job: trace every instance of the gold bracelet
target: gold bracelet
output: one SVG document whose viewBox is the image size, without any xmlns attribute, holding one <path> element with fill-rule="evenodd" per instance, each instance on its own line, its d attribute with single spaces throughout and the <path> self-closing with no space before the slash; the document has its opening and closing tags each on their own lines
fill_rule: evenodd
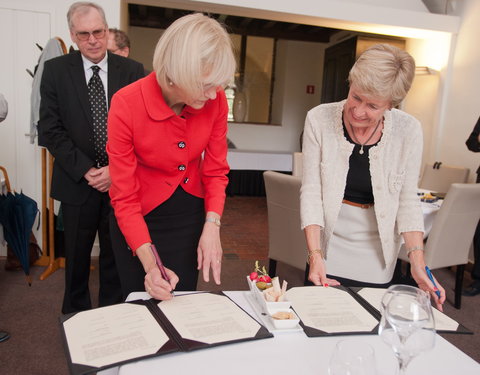
<svg viewBox="0 0 480 375">
<path fill-rule="evenodd" d="M 313 258 L 314 254 L 319 254 L 324 261 L 325 257 L 325 253 L 323 250 L 319 249 L 309 250 L 307 249 L 308 254 L 307 259 L 307 264 L 310 264 L 311 259 Z"/>
<path fill-rule="evenodd" d="M 424 251 L 424 247 L 422 246 L 414 246 L 406 250 L 406 254 L 408 258 L 409 257 L 411 252 L 416 251 Z"/>
</svg>

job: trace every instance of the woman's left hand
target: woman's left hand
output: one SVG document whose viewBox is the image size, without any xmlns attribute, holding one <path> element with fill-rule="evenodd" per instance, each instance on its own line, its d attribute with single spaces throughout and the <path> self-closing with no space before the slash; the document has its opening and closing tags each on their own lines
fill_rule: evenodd
<svg viewBox="0 0 480 375">
<path fill-rule="evenodd" d="M 205 282 L 209 282 L 209 274 L 211 268 L 214 281 L 218 285 L 220 284 L 222 249 L 220 239 L 220 227 L 214 223 L 206 222 L 204 226 L 197 250 L 198 269 L 203 271 L 203 278 Z"/>
<path fill-rule="evenodd" d="M 425 291 L 430 294 L 436 306 L 439 311 L 443 311 L 443 304 L 446 299 L 446 294 L 444 289 L 434 276 L 434 278 L 437 289 L 433 284 L 429 278 L 425 269 L 425 265 L 417 264 L 411 264 L 411 273 L 419 288 Z M 437 296 L 437 291 L 440 292 L 440 297 Z"/>
</svg>

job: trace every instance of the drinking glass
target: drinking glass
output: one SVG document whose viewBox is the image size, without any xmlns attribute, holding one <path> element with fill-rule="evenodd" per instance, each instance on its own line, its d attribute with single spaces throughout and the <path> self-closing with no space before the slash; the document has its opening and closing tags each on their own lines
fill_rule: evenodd
<svg viewBox="0 0 480 375">
<path fill-rule="evenodd" d="M 395 294 L 402 293 L 414 295 L 418 295 L 418 299 L 419 298 L 425 297 L 427 304 L 430 299 L 429 295 L 418 288 L 413 286 L 400 284 L 396 284 L 390 286 L 386 291 L 382 298 L 381 305 L 380 313 L 382 314 L 391 297 Z"/>
<path fill-rule="evenodd" d="M 399 374 L 404 375 L 411 360 L 416 356 L 422 352 L 433 348 L 435 341 L 435 327 L 429 295 L 425 292 L 417 288 L 408 286 L 401 286 L 399 285 L 387 290 L 382 300 L 382 317 L 379 326 L 379 334 L 382 338 L 384 342 L 391 346 L 397 358 L 399 365 Z"/>
<path fill-rule="evenodd" d="M 373 348 L 368 344 L 360 340 L 351 339 L 349 340 L 343 340 L 338 342 L 331 357 L 329 365 L 329 375 L 377 375 L 377 370 L 374 352 Z"/>
</svg>

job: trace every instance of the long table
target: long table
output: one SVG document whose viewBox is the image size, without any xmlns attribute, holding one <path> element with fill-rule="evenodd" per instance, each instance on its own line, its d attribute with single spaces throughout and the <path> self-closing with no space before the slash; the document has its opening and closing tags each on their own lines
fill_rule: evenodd
<svg viewBox="0 0 480 375">
<path fill-rule="evenodd" d="M 265 196 L 265 190 L 263 178 L 263 171 L 270 170 L 291 173 L 292 169 L 292 152 L 270 151 L 254 151 L 248 150 L 228 149 L 227 159 L 231 170 L 229 176 L 229 184 L 227 188 L 227 194 L 230 196 L 235 195 L 258 196 Z"/>
<path fill-rule="evenodd" d="M 292 172 L 292 152 L 268 151 L 255 151 L 232 149 L 228 149 L 227 159 L 231 169 L 234 170 L 259 170 L 263 171 L 268 170 Z"/>
<path fill-rule="evenodd" d="M 435 217 L 443 202 L 443 199 L 440 199 L 433 203 L 421 202 L 422 211 L 424 218 L 424 226 L 425 230 L 424 234 L 424 238 L 426 238 L 430 232 L 432 228 Z M 419 193 L 423 193 L 423 194 L 432 192 L 430 191 L 432 190 L 418 189 Z"/>
<path fill-rule="evenodd" d="M 395 374 L 397 363 L 392 350 L 376 335 L 340 336 L 309 338 L 301 331 L 295 332 L 275 332 L 273 339 L 233 344 L 185 353 L 176 353 L 131 363 L 101 372 L 101 375 L 128 375 L 189 374 L 203 373 L 213 375 L 262 373 L 267 374 L 327 374 L 328 364 L 336 343 L 341 340 L 358 340 L 359 344 L 368 343 L 374 348 L 378 370 L 378 374 Z M 437 334 L 435 348 L 414 358 L 408 368 L 408 374 L 424 374 L 447 375 L 455 374 L 470 375 L 480 375 L 480 364 Z M 255 318 L 254 311 L 246 299 L 246 291 L 224 292 Z M 139 292 L 130 294 L 128 300 L 149 298 L 148 293 Z"/>
<path fill-rule="evenodd" d="M 427 203 L 423 202 L 421 203 L 424 220 L 424 227 L 425 229 L 424 234 L 424 238 L 426 238 L 430 232 L 432 228 L 434 220 L 439 209 L 443 201 L 437 201 L 439 202 L 431 203 Z"/>
</svg>

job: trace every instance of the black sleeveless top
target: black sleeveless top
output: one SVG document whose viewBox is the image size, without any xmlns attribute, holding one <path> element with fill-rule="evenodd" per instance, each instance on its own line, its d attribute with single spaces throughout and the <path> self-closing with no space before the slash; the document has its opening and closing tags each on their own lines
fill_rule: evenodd
<svg viewBox="0 0 480 375">
<path fill-rule="evenodd" d="M 354 144 L 354 148 L 349 160 L 349 170 L 347 176 L 347 180 L 344 195 L 344 199 L 357 203 L 366 204 L 374 203 L 373 188 L 372 190 L 371 176 L 369 168 L 369 149 L 379 143 L 363 146 L 363 154 L 359 153 L 361 145 L 354 142 L 350 136 L 344 124 L 343 123 L 344 134 L 346 138 L 350 143 Z"/>
</svg>

